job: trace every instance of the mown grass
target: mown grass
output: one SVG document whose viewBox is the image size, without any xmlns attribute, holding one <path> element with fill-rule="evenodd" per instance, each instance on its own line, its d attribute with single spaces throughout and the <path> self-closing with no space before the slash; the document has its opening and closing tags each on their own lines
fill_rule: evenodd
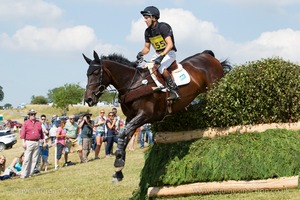
<svg viewBox="0 0 300 200">
<path fill-rule="evenodd" d="M 206 148 L 209 158 L 214 158 L 218 151 L 223 152 L 220 159 L 222 164 L 218 169 L 228 169 L 228 163 L 222 161 L 222 157 L 226 158 L 225 152 L 229 151 L 230 147 L 234 149 L 238 147 L 248 147 L 247 143 L 229 137 L 228 139 L 224 138 L 228 145 L 221 144 L 222 138 L 218 138 L 213 146 L 213 140 L 208 140 L 204 139 L 186 143 L 180 143 L 169 145 L 159 145 L 155 144 L 146 154 L 147 160 L 144 168 L 144 156 L 145 150 L 138 149 L 138 143 L 135 151 L 127 151 L 127 156 L 126 165 L 123 171 L 125 176 L 122 182 L 118 183 L 111 183 L 111 176 L 114 170 L 113 166 L 114 158 L 104 158 L 104 151 L 103 146 L 100 153 L 102 159 L 88 162 L 87 164 L 77 164 L 74 166 L 62 167 L 58 170 L 54 170 L 54 148 L 50 148 L 50 162 L 49 171 L 36 175 L 31 178 L 25 180 L 21 180 L 17 178 L 10 180 L 0 181 L 0 198 L 4 200 L 55 199 L 110 199 L 114 200 L 133 199 L 145 199 L 146 196 L 137 196 L 138 191 L 144 190 L 151 186 L 160 185 L 154 182 L 161 176 L 159 183 L 169 184 L 173 182 L 179 181 L 183 183 L 189 182 L 183 179 L 183 175 L 181 170 L 187 170 L 186 166 L 197 160 L 186 154 L 190 153 L 194 154 L 200 149 Z M 219 193 L 207 195 L 167 198 L 156 198 L 159 199 L 189 199 L 193 200 L 204 199 L 210 200 L 215 199 L 247 199 L 251 200 L 262 199 L 300 199 L 300 194 L 299 190 L 283 190 L 281 191 L 274 191 L 242 192 L 235 194 L 225 194 Z M 270 144 L 280 147 L 274 155 L 282 160 L 286 160 L 285 155 L 289 161 L 290 155 L 284 152 L 300 148 L 298 142 L 300 141 L 296 133 L 293 137 L 280 133 L 281 140 L 274 141 Z M 6 165 L 9 165 L 13 158 L 20 155 L 23 150 L 19 140 L 18 143 L 11 149 L 0 152 L 0 155 L 5 155 L 8 161 Z M 32 107 L 28 107 L 18 112 L 14 111 L 0 111 L 0 113 L 10 117 L 15 120 L 23 120 L 22 114 Z M 40 105 L 33 108 L 38 111 L 38 115 L 44 112 L 48 117 L 58 113 L 57 110 L 41 107 L 46 110 L 40 110 Z M 95 107 L 90 108 L 85 107 L 77 109 L 82 110 L 90 109 L 93 114 L 97 115 L 99 108 Z M 297 157 L 299 154 L 298 150 L 293 152 L 294 160 L 294 168 L 300 161 Z M 70 153 L 70 160 L 74 162 L 80 162 L 76 153 Z M 170 157 L 177 158 L 180 166 L 176 167 L 175 161 L 169 162 Z M 257 155 L 250 148 L 244 156 L 251 155 Z M 242 152 L 231 150 L 231 153 L 235 155 L 243 155 Z M 168 177 L 167 179 L 162 178 L 163 171 Z M 196 175 L 201 172 L 201 168 L 193 174 Z M 70 109 L 70 114 L 75 114 L 74 110 Z M 168 167 L 164 167 L 163 163 L 169 163 Z M 269 149 L 261 145 L 261 149 Z M 93 151 L 89 158 L 93 159 Z M 231 168 L 233 174 L 235 174 L 235 170 Z M 107 111 L 112 110 L 108 106 Z M 254 134 L 253 137 L 261 137 Z M 60 164 L 63 165 L 63 157 Z M 247 166 L 246 162 L 241 166 Z M 205 171 L 209 174 L 209 169 Z M 276 164 L 277 168 L 281 166 Z M 288 166 L 287 170 L 292 168 Z M 263 158 L 260 162 L 264 162 Z"/>
<path fill-rule="evenodd" d="M 62 167 L 63 163 L 63 158 L 61 159 L 60 164 L 61 168 L 57 170 L 54 169 L 54 148 L 50 148 L 50 155 L 49 160 L 50 164 L 48 172 L 43 172 L 32 177 L 24 180 L 17 178 L 9 179 L 11 180 L 0 181 L 0 189 L 1 199 L 5 200 L 6 199 L 11 200 L 16 199 L 20 200 L 43 199 L 128 199 L 132 196 L 132 192 L 138 188 L 140 172 L 144 164 L 144 153 L 142 149 L 137 149 L 134 151 L 128 151 L 127 154 L 128 161 L 124 170 L 123 170 L 125 177 L 123 181 L 119 183 L 112 183 L 112 175 L 114 171 L 113 163 L 114 161 L 114 157 L 104 158 L 104 148 L 102 147 L 100 152 L 101 158 L 100 160 L 92 160 L 95 152 L 91 152 L 89 157 L 90 161 L 85 164 L 80 164 L 79 159 L 76 153 L 70 153 L 70 161 L 78 163 L 74 166 Z M 9 164 L 15 156 L 19 156 L 22 151 L 20 140 L 12 149 L 3 151 L 0 154 L 6 156 Z"/>
</svg>

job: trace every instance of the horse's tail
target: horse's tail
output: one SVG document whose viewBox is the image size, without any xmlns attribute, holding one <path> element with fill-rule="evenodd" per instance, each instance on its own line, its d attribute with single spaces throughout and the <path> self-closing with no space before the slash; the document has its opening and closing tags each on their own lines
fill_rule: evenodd
<svg viewBox="0 0 300 200">
<path fill-rule="evenodd" d="M 230 73 L 229 72 L 232 70 L 232 66 L 228 60 L 227 59 L 223 61 L 222 60 L 221 64 L 223 68 L 224 74 Z"/>
<path fill-rule="evenodd" d="M 222 60 L 221 64 L 223 68 L 224 74 L 225 74 L 229 73 L 232 69 L 232 67 L 228 60 L 227 59 L 223 61 Z M 211 56 L 215 57 L 215 55 L 212 50 L 204 50 L 202 53 L 210 54 Z"/>
</svg>

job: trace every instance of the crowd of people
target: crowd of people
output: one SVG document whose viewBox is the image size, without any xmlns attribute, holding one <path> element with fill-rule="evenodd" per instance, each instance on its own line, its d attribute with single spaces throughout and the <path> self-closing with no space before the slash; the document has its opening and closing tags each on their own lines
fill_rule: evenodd
<svg viewBox="0 0 300 200">
<path fill-rule="evenodd" d="M 23 179 L 33 176 L 33 174 L 40 173 L 40 171 L 47 171 L 49 164 L 49 149 L 53 147 L 55 148 L 55 169 L 59 169 L 60 166 L 69 166 L 77 163 L 69 161 L 69 153 L 77 152 L 81 164 L 89 162 L 88 158 L 92 150 L 94 151 L 94 160 L 100 159 L 99 155 L 102 144 L 105 144 L 105 157 L 113 157 L 113 144 L 118 142 L 118 134 L 122 127 L 121 126 L 122 123 L 120 118 L 117 114 L 117 108 L 113 108 L 106 116 L 104 109 L 100 109 L 99 115 L 93 121 L 91 113 L 82 113 L 76 122 L 74 115 L 71 115 L 67 118 L 60 118 L 54 115 L 50 123 L 47 120 L 46 115 L 42 114 L 39 121 L 36 116 L 37 112 L 33 109 L 28 112 L 28 116 L 24 122 L 20 134 L 24 151 L 20 156 L 15 158 L 9 166 L 6 166 L 6 160 L 5 156 L 0 156 L 0 180 L 5 180 L 17 176 Z M 153 139 L 151 129 L 151 124 L 145 124 L 137 130 L 131 139 L 129 146 L 129 150 L 134 150 L 134 142 L 136 138 L 139 138 L 140 144 L 140 148 L 144 148 L 145 138 L 149 145 L 153 144 Z M 62 157 L 64 158 L 64 165 L 59 164 Z"/>
</svg>

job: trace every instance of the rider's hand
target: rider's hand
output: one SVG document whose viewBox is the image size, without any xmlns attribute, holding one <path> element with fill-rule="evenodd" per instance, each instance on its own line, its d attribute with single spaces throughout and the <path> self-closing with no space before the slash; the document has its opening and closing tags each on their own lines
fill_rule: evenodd
<svg viewBox="0 0 300 200">
<path fill-rule="evenodd" d="M 154 64 L 160 65 L 162 61 L 165 56 L 166 55 L 160 55 L 160 56 L 153 60 Z"/>
<path fill-rule="evenodd" d="M 140 60 L 144 57 L 143 56 L 142 52 L 139 52 L 136 57 L 138 59 L 136 60 Z"/>
</svg>

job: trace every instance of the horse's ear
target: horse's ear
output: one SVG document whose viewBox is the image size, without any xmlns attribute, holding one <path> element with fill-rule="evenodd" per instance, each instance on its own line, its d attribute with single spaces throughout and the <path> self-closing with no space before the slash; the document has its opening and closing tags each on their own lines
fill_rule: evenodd
<svg viewBox="0 0 300 200">
<path fill-rule="evenodd" d="M 96 51 L 94 51 L 94 60 L 101 62 L 100 61 L 99 57 Z"/>
<path fill-rule="evenodd" d="M 90 64 L 92 61 L 92 60 L 88 58 L 83 54 L 82 54 L 86 62 L 90 65 Z"/>
</svg>

